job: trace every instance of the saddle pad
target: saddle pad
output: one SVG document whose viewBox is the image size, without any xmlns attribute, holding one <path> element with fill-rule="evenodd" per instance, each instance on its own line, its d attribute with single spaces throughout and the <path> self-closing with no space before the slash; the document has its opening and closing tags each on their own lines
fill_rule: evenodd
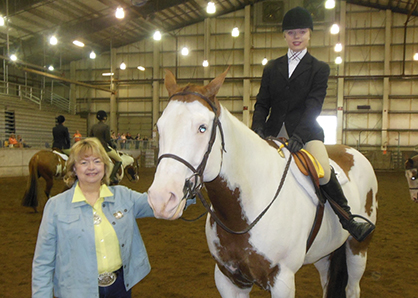
<svg viewBox="0 0 418 298">
<path fill-rule="evenodd" d="M 52 152 L 60 156 L 63 160 L 67 161 L 68 160 L 68 156 L 62 153 L 58 152 L 54 150 Z"/>
</svg>

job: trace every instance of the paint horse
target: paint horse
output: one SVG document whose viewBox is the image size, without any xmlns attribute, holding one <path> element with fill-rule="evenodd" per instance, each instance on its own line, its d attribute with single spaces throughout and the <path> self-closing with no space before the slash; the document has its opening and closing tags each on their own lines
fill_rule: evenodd
<svg viewBox="0 0 418 298">
<path fill-rule="evenodd" d="M 418 155 L 411 157 L 410 159 L 409 157 L 405 163 L 405 174 L 409 187 L 410 196 L 412 201 L 413 201 L 418 204 Z"/>
<path fill-rule="evenodd" d="M 225 80 L 226 71 L 205 86 L 188 85 L 184 87 L 178 87 L 173 74 L 167 70 L 165 80 L 170 99 L 157 124 L 159 133 L 159 157 L 154 180 L 148 191 L 149 201 L 157 218 L 174 220 L 182 215 L 186 199 L 193 196 L 199 197 L 205 206 L 200 190 L 204 185 L 211 203 L 206 222 L 206 236 L 209 249 L 216 262 L 215 271 L 215 283 L 222 298 L 248 297 L 254 284 L 270 292 L 273 298 L 295 297 L 295 273 L 305 264 L 314 263 L 319 273 L 325 297 L 360 297 L 359 283 L 365 269 L 370 236 L 360 243 L 350 236 L 342 227 L 329 202 L 325 204 L 322 223 L 315 239 L 308 250 L 307 242 L 314 222 L 319 201 L 315 195 L 312 181 L 298 170 L 286 149 L 281 149 L 285 156 L 281 157 L 275 148 L 252 131 L 219 103 L 215 96 Z M 354 149 L 341 145 L 328 147 L 328 152 L 353 212 L 362 215 L 375 223 L 377 214 L 377 181 L 372 166 L 364 156 Z"/>
<path fill-rule="evenodd" d="M 36 213 L 39 202 L 38 201 L 38 180 L 41 176 L 45 180 L 46 184 L 44 192 L 48 200 L 54 183 L 54 179 L 62 179 L 66 172 L 66 164 L 67 156 L 59 152 L 47 150 L 41 150 L 35 154 L 30 160 L 29 165 L 29 178 L 24 196 L 23 195 L 22 204 L 24 206 L 33 208 Z M 137 182 L 139 179 L 139 167 L 138 158 L 134 158 L 126 153 L 120 152 L 119 153 L 122 159 L 122 166 L 117 175 L 119 182 L 121 181 L 125 172 L 130 182 Z M 65 187 L 62 191 L 67 189 Z"/>
</svg>

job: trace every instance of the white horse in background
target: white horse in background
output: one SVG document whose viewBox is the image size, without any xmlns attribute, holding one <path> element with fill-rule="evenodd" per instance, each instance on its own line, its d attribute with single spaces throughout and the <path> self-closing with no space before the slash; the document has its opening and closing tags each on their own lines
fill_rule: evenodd
<svg viewBox="0 0 418 298">
<path fill-rule="evenodd" d="M 172 73 L 167 70 L 165 80 L 170 100 L 157 124 L 159 133 L 159 161 L 153 182 L 148 191 L 149 201 L 156 217 L 173 220 L 181 216 L 187 199 L 192 196 L 202 197 L 199 189 L 205 185 L 211 204 L 206 223 L 206 237 L 210 251 L 216 262 L 215 271 L 215 281 L 222 298 L 247 298 L 254 284 L 270 292 L 273 298 L 295 297 L 295 273 L 305 264 L 314 263 L 319 272 L 325 297 L 360 297 L 360 282 L 366 266 L 367 250 L 371 237 L 360 243 L 351 237 L 342 227 L 335 213 L 327 202 L 324 207 L 322 224 L 311 246 L 307 245 L 319 203 L 311 180 L 297 169 L 287 150 L 283 149 L 285 157 L 281 157 L 275 148 L 259 137 L 220 104 L 216 96 L 226 76 L 226 71 L 205 86 L 188 85 L 179 88 Z M 377 181 L 372 167 L 366 158 L 353 148 L 340 145 L 328 147 L 331 163 L 336 171 L 353 213 L 360 214 L 375 223 L 377 214 Z"/>
</svg>

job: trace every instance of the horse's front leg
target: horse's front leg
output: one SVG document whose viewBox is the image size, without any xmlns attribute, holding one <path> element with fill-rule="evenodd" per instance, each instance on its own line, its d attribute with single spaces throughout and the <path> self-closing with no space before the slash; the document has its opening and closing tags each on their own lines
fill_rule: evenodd
<svg viewBox="0 0 418 298">
<path fill-rule="evenodd" d="M 230 281 L 230 279 L 222 273 L 217 264 L 216 263 L 215 270 L 215 280 L 216 286 L 222 298 L 250 298 L 249 294 L 252 288 L 252 287 L 244 289 L 242 289 L 238 287 Z"/>
<path fill-rule="evenodd" d="M 271 288 L 271 297 L 274 298 L 294 298 L 295 296 L 295 273 L 290 270 L 289 268 L 282 266 L 281 265 L 280 271 L 275 279 L 275 281 Z"/>
</svg>

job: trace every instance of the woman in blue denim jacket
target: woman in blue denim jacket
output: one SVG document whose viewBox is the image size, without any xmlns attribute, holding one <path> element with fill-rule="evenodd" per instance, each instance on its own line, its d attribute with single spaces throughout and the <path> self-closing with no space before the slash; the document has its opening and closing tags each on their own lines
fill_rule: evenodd
<svg viewBox="0 0 418 298">
<path fill-rule="evenodd" d="M 68 171 L 64 179 L 70 189 L 50 199 L 46 204 L 38 236 L 33 263 L 32 280 L 32 298 L 41 298 L 55 297 L 64 298 L 92 298 L 96 297 L 105 298 L 131 298 L 131 288 L 147 275 L 151 269 L 146 250 L 136 222 L 136 218 L 153 217 L 153 212 L 147 201 L 147 194 L 133 191 L 123 186 L 107 186 L 109 182 L 109 160 L 106 153 L 97 138 L 87 138 L 73 145 L 67 165 Z"/>
</svg>

